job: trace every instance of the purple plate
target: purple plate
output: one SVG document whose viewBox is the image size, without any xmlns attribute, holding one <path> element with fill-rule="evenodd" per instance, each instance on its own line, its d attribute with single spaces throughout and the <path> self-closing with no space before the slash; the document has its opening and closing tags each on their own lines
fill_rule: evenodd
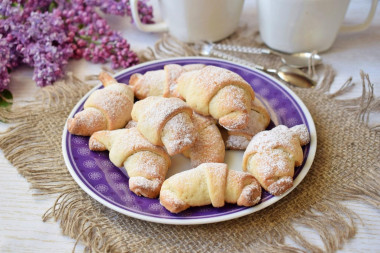
<svg viewBox="0 0 380 253">
<path fill-rule="evenodd" d="M 262 72 L 245 66 L 222 60 L 201 57 L 175 58 L 141 64 L 118 73 L 114 76 L 120 83 L 127 83 L 131 75 L 135 73 L 144 73 L 148 71 L 162 69 L 167 64 L 185 64 L 200 63 L 222 67 L 230 70 L 242 76 L 253 88 L 258 97 L 268 109 L 272 120 L 269 128 L 281 124 L 291 127 L 300 124 L 304 124 L 308 127 L 311 137 L 311 143 L 303 147 L 304 153 L 304 159 L 303 164 L 295 169 L 294 187 L 281 196 L 273 196 L 264 191 L 261 202 L 257 205 L 249 208 L 228 204 L 220 208 L 213 208 L 211 205 L 207 206 L 190 208 L 178 214 L 172 214 L 159 204 L 159 200 L 140 197 L 131 192 L 128 185 L 128 177 L 118 168 L 111 163 L 108 157 L 108 152 L 94 152 L 89 150 L 88 145 L 89 138 L 70 134 L 65 125 L 62 142 L 64 159 L 70 173 L 81 188 L 93 198 L 106 206 L 123 214 L 147 221 L 170 224 L 199 224 L 219 222 L 236 218 L 258 211 L 274 203 L 284 197 L 302 181 L 312 164 L 316 150 L 316 132 L 313 120 L 308 110 L 301 100 L 287 87 L 269 75 Z M 241 170 L 243 151 L 226 151 L 226 162 L 231 169 Z M 168 176 L 191 167 L 189 161 L 181 155 L 175 155 Z M 81 99 L 71 112 L 69 118 L 82 109 L 85 101 L 91 92 L 102 87 L 100 85 L 92 90 Z"/>
</svg>

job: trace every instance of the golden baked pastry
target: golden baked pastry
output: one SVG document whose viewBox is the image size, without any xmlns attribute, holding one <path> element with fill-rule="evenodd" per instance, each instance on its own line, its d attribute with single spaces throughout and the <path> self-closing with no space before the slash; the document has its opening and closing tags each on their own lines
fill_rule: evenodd
<svg viewBox="0 0 380 253">
<path fill-rule="evenodd" d="M 225 148 L 223 139 L 219 130 L 216 124 L 216 120 L 211 117 L 206 117 L 194 112 L 192 119 L 197 133 L 197 138 L 193 146 L 183 152 L 185 156 L 190 158 L 191 164 L 193 168 L 203 163 L 223 163 L 225 155 Z"/>
<path fill-rule="evenodd" d="M 242 77 L 235 73 L 226 69 L 214 66 L 207 66 L 199 70 L 182 73 L 177 80 L 178 86 L 177 88 L 179 93 L 193 110 L 198 113 L 205 116 L 209 115 L 218 120 L 220 125 L 230 130 L 235 129 L 242 129 L 246 127 L 248 123 L 249 113 L 251 109 L 251 102 L 255 96 L 253 89 Z"/>
<path fill-rule="evenodd" d="M 200 64 L 190 64 L 182 66 L 177 64 L 169 64 L 164 66 L 164 69 L 159 70 L 149 71 L 144 74 L 138 73 L 134 74 L 130 77 L 129 84 L 134 91 L 135 95 L 138 99 L 143 99 L 149 96 L 179 97 L 180 96 L 177 90 L 177 79 L 182 73 L 186 72 L 201 69 L 206 65 Z"/>
<path fill-rule="evenodd" d="M 191 108 L 182 100 L 178 98 L 167 98 L 156 96 L 151 96 L 136 102 L 132 111 L 132 119 L 137 122 L 137 128 L 143 136 L 153 144 L 164 146 L 169 154 L 170 155 L 174 155 L 182 152 L 193 145 L 197 137 L 195 129 L 191 119 L 193 113 Z"/>
<path fill-rule="evenodd" d="M 109 156 L 110 160 L 115 166 L 120 167 L 124 166 L 124 168 L 128 174 L 129 178 L 129 189 L 136 194 L 151 198 L 156 198 L 160 192 L 161 186 L 165 178 L 168 169 L 171 163 L 169 156 L 162 147 L 153 145 L 142 136 L 136 128 L 131 128 L 129 129 L 121 129 L 110 131 L 100 131 L 93 134 L 89 141 L 89 148 L 93 151 L 100 151 L 109 150 Z"/>
<path fill-rule="evenodd" d="M 245 128 L 241 129 L 227 131 L 227 134 L 225 142 L 226 149 L 239 150 L 245 150 L 253 136 L 267 128 L 270 122 L 270 118 L 269 114 L 263 104 L 256 97 L 252 102 L 251 106 L 251 110 L 249 116 L 248 124 Z"/>
<path fill-rule="evenodd" d="M 165 76 L 165 86 L 163 96 L 166 97 L 175 97 L 182 98 L 179 93 L 177 87 L 177 80 L 181 74 L 187 72 L 196 70 L 200 70 L 206 66 L 203 64 L 188 64 L 183 66 L 176 64 L 169 64 L 164 66 Z"/>
<path fill-rule="evenodd" d="M 229 170 L 226 164 L 222 163 L 204 163 L 193 169 L 176 174 L 165 180 L 160 191 L 160 203 L 172 213 L 178 213 L 192 206 L 202 206 L 211 204 L 215 207 L 222 207 L 226 203 L 236 204 L 240 206 L 252 206 L 258 203 L 261 198 L 261 187 L 255 178 L 251 175 L 247 173 L 239 171 Z"/>
<path fill-rule="evenodd" d="M 141 100 L 149 96 L 161 96 L 164 94 L 165 82 L 165 72 L 161 69 L 162 70 L 148 71 L 143 75 L 139 73 L 135 73 L 130 77 L 129 84 L 133 91 L 136 97 Z"/>
<path fill-rule="evenodd" d="M 68 119 L 67 126 L 69 132 L 76 135 L 89 136 L 93 134 L 94 132 L 102 130 L 111 130 L 123 128 L 131 118 L 131 114 L 134 98 L 134 94 L 130 87 L 125 84 L 119 83 L 111 76 L 107 72 L 100 72 L 99 77 L 105 88 L 96 90 L 88 97 L 84 105 L 84 109 L 76 114 L 75 114 L 74 118 Z"/>
<path fill-rule="evenodd" d="M 303 151 L 301 146 L 309 143 L 310 139 L 306 125 L 300 125 L 289 128 L 283 125 L 280 125 L 268 131 L 263 131 L 255 135 L 250 142 L 243 156 L 243 171 L 247 171 L 253 175 L 259 182 L 263 188 L 273 195 L 281 195 L 293 186 L 294 167 L 302 165 L 303 159 Z"/>
</svg>

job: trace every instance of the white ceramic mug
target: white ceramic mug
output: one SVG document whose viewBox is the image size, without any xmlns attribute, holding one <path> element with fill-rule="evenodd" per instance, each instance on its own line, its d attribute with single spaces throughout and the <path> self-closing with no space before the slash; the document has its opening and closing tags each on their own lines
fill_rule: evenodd
<svg viewBox="0 0 380 253">
<path fill-rule="evenodd" d="M 138 29 L 145 32 L 165 32 L 167 31 L 180 40 L 186 42 L 209 41 L 218 41 L 230 35 L 234 32 L 238 25 L 242 10 L 244 0 L 159 0 L 160 8 L 164 21 L 156 24 L 141 24 L 137 10 L 137 4 L 138 0 L 131 0 L 131 10 L 134 21 Z"/>
<path fill-rule="evenodd" d="M 320 52 L 328 50 L 334 42 L 339 31 L 346 32 L 360 31 L 366 29 L 370 24 L 375 13 L 378 0 L 372 0 L 372 6 L 366 19 L 362 24 L 347 26 L 342 25 L 350 0 L 257 0 L 259 26 L 261 37 L 265 44 L 269 47 L 276 50 L 288 53 L 292 53 L 317 50 L 316 51 Z"/>
</svg>

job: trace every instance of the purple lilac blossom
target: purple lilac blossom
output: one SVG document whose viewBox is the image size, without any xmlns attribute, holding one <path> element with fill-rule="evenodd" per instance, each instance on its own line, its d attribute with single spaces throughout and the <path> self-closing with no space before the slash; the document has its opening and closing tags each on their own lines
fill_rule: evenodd
<svg viewBox="0 0 380 253">
<path fill-rule="evenodd" d="M 9 50 L 9 55 L 5 64 L 9 70 L 18 66 L 20 62 L 21 56 L 16 53 L 16 48 L 19 43 L 14 35 L 14 33 L 18 30 L 20 26 L 23 22 L 22 12 L 19 7 L 13 6 L 12 1 L 8 0 L 3 0 L 3 2 L 0 2 L 0 36 L 5 40 Z"/>
<path fill-rule="evenodd" d="M 7 43 L 5 39 L 0 35 L 0 92 L 4 90 L 9 84 L 10 83 L 10 79 L 7 66 L 7 62 L 9 61 L 10 55 L 10 51 L 7 45 Z"/>
<path fill-rule="evenodd" d="M 55 9 L 53 12 L 46 12 L 42 13 L 33 11 L 27 20 L 21 28 L 21 32 L 17 34 L 20 43 L 16 49 L 23 57 L 22 62 L 34 67 L 34 72 L 33 79 L 37 84 L 39 86 L 47 86 L 63 76 L 63 70 L 69 59 L 73 54 L 72 48 L 64 29 L 64 23 L 59 14 Z"/>
<path fill-rule="evenodd" d="M 125 68 L 134 65 L 138 63 L 138 59 L 136 54 L 130 50 L 130 46 L 124 38 L 117 32 L 112 30 L 104 18 L 103 18 L 95 11 L 94 7 L 86 4 L 86 1 L 77 0 L 77 1 L 73 3 L 71 8 L 62 10 L 62 17 L 67 28 L 69 39 L 72 43 L 72 47 L 74 51 L 74 58 L 79 59 L 83 57 L 87 60 L 96 63 L 105 63 L 110 61 L 112 68 L 116 69 L 121 67 Z"/>
<path fill-rule="evenodd" d="M 84 58 L 95 63 L 105 63 L 110 62 L 113 68 L 125 68 L 138 63 L 138 57 L 130 48 L 128 42 L 119 33 L 111 29 L 104 18 L 97 13 L 97 7 L 104 12 L 113 15 L 124 15 L 131 16 L 129 0 L 0 0 L 0 34 L 1 42 L 0 49 L 2 53 L 0 57 L 0 90 L 4 89 L 9 83 L 9 71 L 22 63 L 28 64 L 34 68 L 34 74 L 33 78 L 40 87 L 51 84 L 64 74 L 64 67 L 70 58 L 78 59 Z M 145 0 L 139 0 L 138 7 L 141 20 L 145 23 L 153 23 L 152 7 L 148 6 Z"/>
</svg>

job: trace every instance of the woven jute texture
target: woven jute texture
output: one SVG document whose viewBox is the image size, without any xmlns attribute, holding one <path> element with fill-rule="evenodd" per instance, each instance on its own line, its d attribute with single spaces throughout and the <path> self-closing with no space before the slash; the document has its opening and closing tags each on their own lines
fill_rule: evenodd
<svg viewBox="0 0 380 253">
<path fill-rule="evenodd" d="M 380 203 L 379 169 L 380 145 L 380 134 L 374 128 L 370 129 L 366 123 L 369 113 L 378 107 L 379 103 L 373 96 L 373 85 L 367 75 L 362 72 L 363 96 L 357 99 L 351 100 L 336 100 L 337 95 L 344 93 L 353 84 L 348 80 L 336 94 L 329 94 L 329 85 L 333 82 L 334 73 L 329 66 L 324 66 L 318 87 L 311 89 L 292 88 L 308 107 L 316 125 L 318 140 L 318 147 L 314 162 L 309 172 L 300 185 L 282 200 L 260 211 L 238 219 L 213 224 L 190 226 L 163 225 L 143 221 L 122 215 L 103 206 L 84 193 L 73 180 L 64 163 L 61 147 L 61 134 L 66 120 L 71 110 L 78 101 L 92 86 L 69 75 L 63 80 L 50 87 L 43 88 L 35 101 L 23 106 L 14 105 L 11 109 L 0 109 L 0 120 L 10 123 L 14 123 L 8 131 L 0 135 L 0 146 L 5 156 L 31 184 L 31 188 L 36 189 L 38 194 L 51 194 L 52 206 L 43 216 L 43 220 L 54 219 L 60 222 L 63 234 L 81 241 L 87 246 L 86 250 L 94 252 L 302 252 L 333 252 L 342 247 L 346 241 L 355 235 L 358 216 L 344 205 L 343 200 L 358 200 L 379 207 Z M 154 48 L 142 53 L 142 59 L 164 58 L 170 56 L 197 55 L 196 45 L 186 45 L 165 36 Z M 314 230 L 319 234 L 323 242 L 323 247 L 316 247 L 295 229 L 299 224 Z M 254 45 L 243 38 L 233 37 L 224 42 L 246 45 Z M 279 64 L 277 59 L 266 59 L 260 56 L 255 59 L 273 65 Z M 295 243 L 291 247 L 285 243 L 286 237 Z"/>
</svg>

